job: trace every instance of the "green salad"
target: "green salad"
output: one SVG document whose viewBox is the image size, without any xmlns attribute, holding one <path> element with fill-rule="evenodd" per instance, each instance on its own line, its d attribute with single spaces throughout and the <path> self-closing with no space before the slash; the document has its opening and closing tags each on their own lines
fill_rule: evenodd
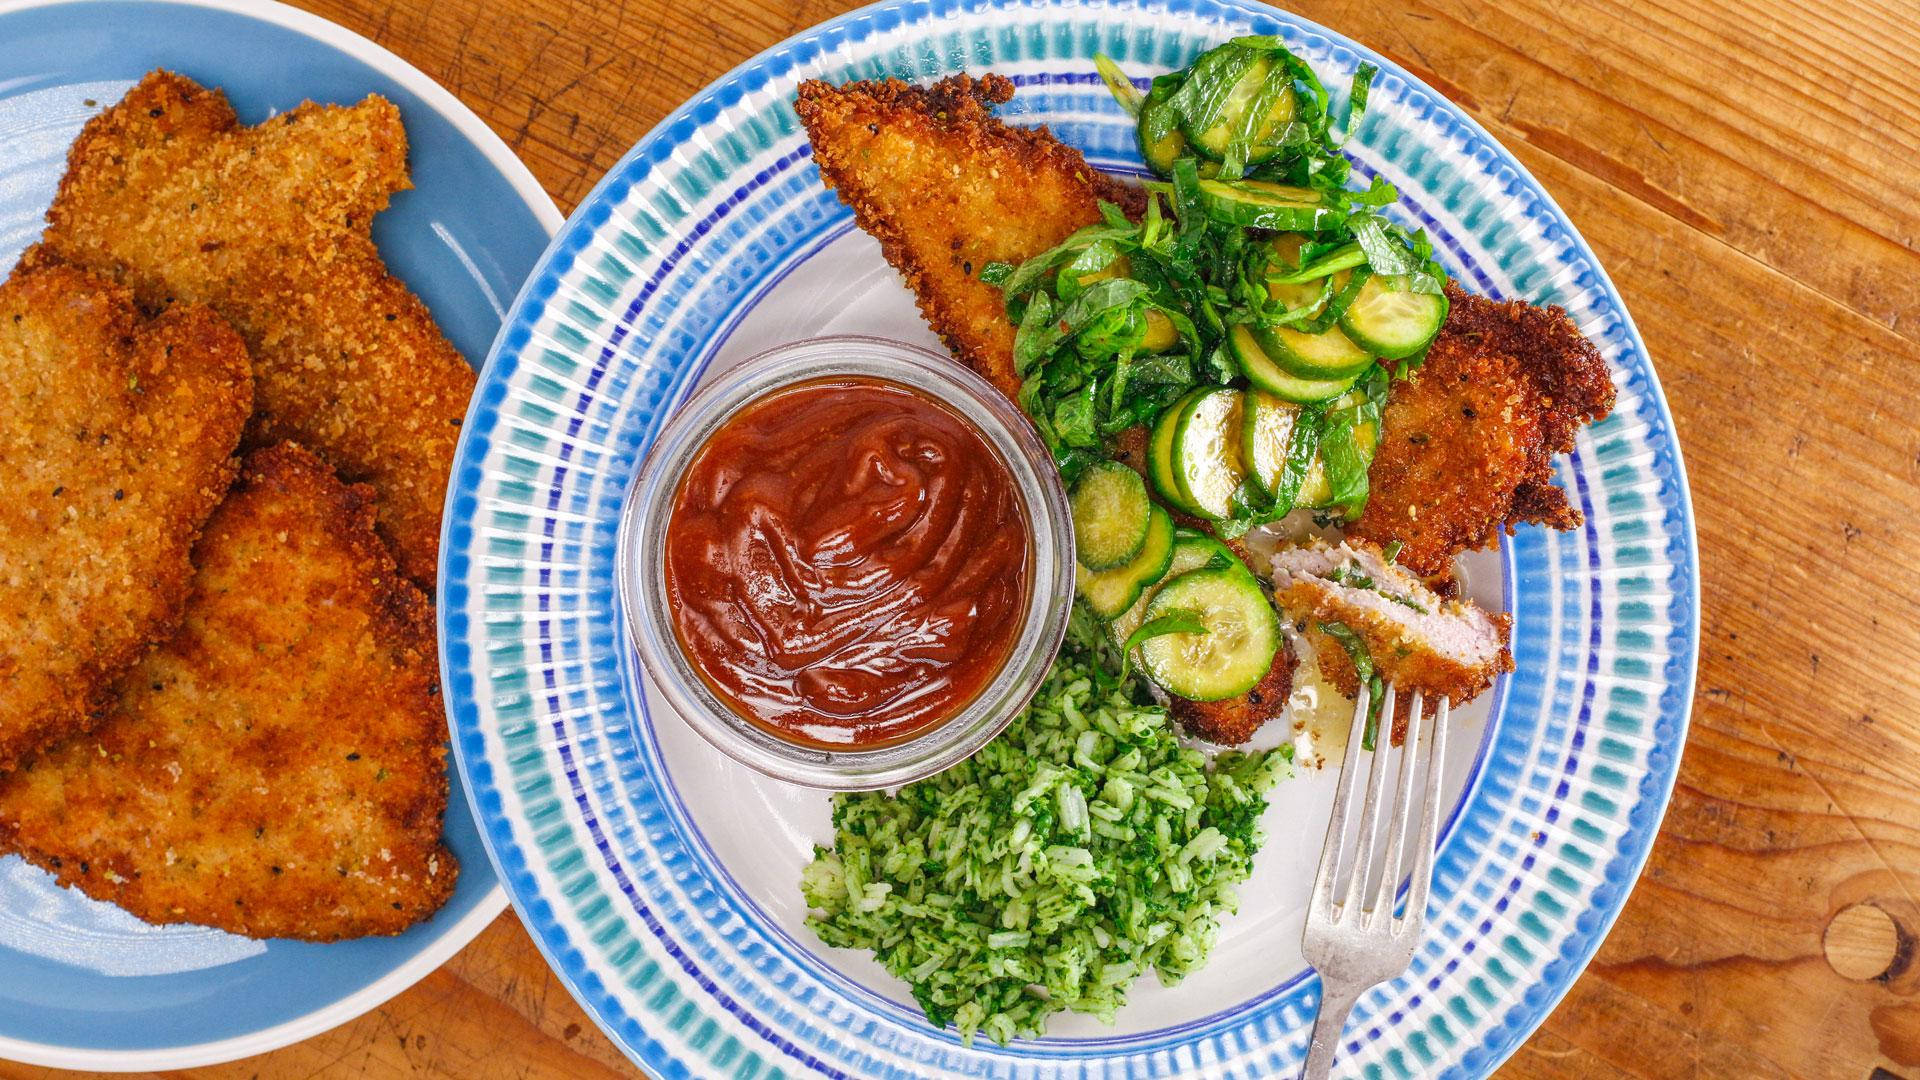
<svg viewBox="0 0 1920 1080">
<path fill-rule="evenodd" d="M 898 792 L 842 794 L 834 802 L 834 845 L 818 848 L 801 881 L 812 928 L 827 945 L 871 950 L 886 969 L 904 980 L 933 1024 L 955 1024 L 966 1041 L 981 1032 L 998 1042 L 1043 1033 L 1048 1015 L 1069 1009 L 1111 1020 L 1134 979 L 1153 969 L 1163 984 L 1174 984 L 1203 962 L 1263 839 L 1257 824 L 1273 781 L 1291 771 L 1291 751 L 1207 756 L 1179 744 L 1164 709 L 1151 704 L 1132 679 L 1115 675 L 1100 631 L 1082 626 L 1034 700 L 1003 734 L 968 761 Z"/>
<path fill-rule="evenodd" d="M 1137 117 L 1140 150 L 1158 178 L 1148 182 L 1145 214 L 1136 222 L 1115 206 L 1103 206 L 1105 219 L 1021 264 L 987 266 L 981 277 L 1002 287 L 1013 322 L 1022 406 L 1040 429 L 1068 482 L 1111 454 L 1112 438 L 1130 427 L 1150 428 L 1148 472 L 1159 497 L 1230 537 L 1304 507 L 1331 521 L 1357 518 L 1368 495 L 1367 476 L 1389 380 L 1416 364 L 1446 317 L 1445 277 L 1423 232 L 1409 232 L 1378 212 L 1399 195 L 1379 176 L 1361 191 L 1351 188 L 1351 164 L 1339 147 L 1362 114 L 1374 69 L 1363 65 L 1352 82 L 1346 116 L 1336 129 L 1327 91 L 1309 67 L 1272 37 L 1244 37 L 1211 49 L 1185 70 L 1156 78 L 1143 96 L 1105 56 L 1096 61 L 1117 99 Z"/>
</svg>

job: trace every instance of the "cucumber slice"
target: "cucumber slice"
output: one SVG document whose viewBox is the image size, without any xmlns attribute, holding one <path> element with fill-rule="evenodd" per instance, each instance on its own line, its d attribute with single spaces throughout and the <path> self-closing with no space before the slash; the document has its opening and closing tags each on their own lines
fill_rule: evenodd
<svg viewBox="0 0 1920 1080">
<path fill-rule="evenodd" d="M 1102 571 L 1089 570 L 1084 564 L 1079 565 L 1076 581 L 1077 590 L 1095 614 L 1105 619 L 1111 619 L 1132 609 L 1140 599 L 1143 590 L 1163 579 L 1171 562 L 1175 548 L 1174 529 L 1170 516 L 1158 506 L 1151 506 L 1148 525 L 1140 550 L 1130 562 L 1118 567 Z"/>
<path fill-rule="evenodd" d="M 1105 461 L 1090 465 L 1077 480 L 1070 501 L 1077 560 L 1089 570 L 1100 571 L 1125 566 L 1135 558 L 1146 541 L 1152 507 L 1140 475 L 1119 462 Z"/>
<path fill-rule="evenodd" d="M 1297 377 L 1308 380 L 1338 379 L 1362 374 L 1373 360 L 1372 354 L 1360 348 L 1335 325 L 1318 334 L 1306 333 L 1290 326 L 1252 328 L 1255 339 L 1264 351 L 1280 368 Z"/>
<path fill-rule="evenodd" d="M 1236 136 L 1247 131 L 1251 111 L 1258 109 L 1262 114 L 1253 127 L 1245 160 L 1250 165 L 1270 160 L 1282 151 L 1280 142 L 1293 118 L 1295 105 L 1291 83 L 1269 88 L 1269 82 L 1275 72 L 1271 56 L 1261 55 L 1248 62 L 1227 95 L 1226 101 L 1211 126 L 1197 131 L 1187 117 L 1183 117 L 1181 128 L 1186 139 L 1199 154 L 1216 161 L 1224 158 L 1229 144 Z"/>
<path fill-rule="evenodd" d="M 1444 294 L 1412 292 L 1407 276 L 1374 274 L 1365 281 L 1356 297 L 1341 315 L 1339 322 L 1345 332 L 1355 343 L 1387 359 L 1398 359 L 1418 353 L 1436 336 L 1448 313 L 1449 304 Z"/>
<path fill-rule="evenodd" d="M 1293 283 L 1269 283 L 1268 290 L 1272 298 L 1286 305 L 1290 311 L 1310 306 L 1317 312 L 1323 292 L 1322 282 L 1317 280 Z M 1307 238 L 1298 234 L 1288 233 L 1274 238 L 1271 244 L 1273 252 L 1273 263 L 1292 271 L 1300 268 L 1300 251 Z"/>
<path fill-rule="evenodd" d="M 1176 508 L 1197 515 L 1198 511 L 1187 502 L 1176 478 L 1174 444 L 1180 418 L 1186 407 L 1205 390 L 1201 388 L 1189 392 L 1167 407 L 1156 421 L 1148 447 L 1148 473 L 1158 494 Z"/>
<path fill-rule="evenodd" d="M 1181 341 L 1179 330 L 1162 310 L 1150 307 L 1144 311 L 1145 330 L 1138 348 L 1142 355 L 1166 352 L 1178 346 Z"/>
<path fill-rule="evenodd" d="M 1221 700 L 1239 695 L 1256 686 L 1270 669 L 1281 642 L 1278 617 L 1256 580 L 1230 569 L 1201 569 L 1182 574 L 1161 587 L 1147 607 L 1148 620 L 1175 611 L 1193 613 L 1208 630 L 1202 634 L 1173 633 L 1151 638 L 1139 646 L 1142 666 L 1156 683 L 1175 696 L 1197 701 Z"/>
<path fill-rule="evenodd" d="M 1295 501 L 1295 506 L 1319 509 L 1330 506 L 1332 496 L 1323 453 L 1317 450 L 1307 468 Z M 1370 462 L 1378 442 L 1379 428 L 1376 423 L 1355 425 L 1351 435 L 1352 442 L 1361 459 Z M 1329 412 L 1351 406 L 1359 392 L 1355 391 L 1328 406 Z"/>
<path fill-rule="evenodd" d="M 1255 388 L 1248 392 L 1243 411 L 1243 456 L 1247 464 L 1249 485 L 1263 497 L 1268 508 L 1277 516 L 1284 515 L 1300 502 L 1300 492 L 1317 458 L 1319 429 L 1316 423 L 1302 424 L 1302 407 Z M 1296 461 L 1302 462 L 1289 473 L 1289 464 Z M 1327 485 L 1323 475 L 1319 482 L 1323 488 Z"/>
<path fill-rule="evenodd" d="M 1159 177 L 1170 177 L 1173 165 L 1177 159 L 1190 153 L 1190 149 L 1182 133 L 1176 128 L 1160 139 L 1149 142 L 1143 130 L 1140 136 L 1140 146 L 1143 158 L 1150 169 Z"/>
<path fill-rule="evenodd" d="M 1320 193 L 1311 189 L 1251 180 L 1229 181 L 1202 179 L 1197 186 L 1208 216 L 1218 221 L 1241 226 L 1283 231 L 1294 230 L 1312 231 L 1335 224 L 1342 214 L 1324 202 Z"/>
<path fill-rule="evenodd" d="M 1300 407 L 1257 389 L 1248 391 L 1243 408 L 1243 455 L 1250 485 L 1271 505 L 1282 490 L 1282 479 L 1300 414 Z"/>
<path fill-rule="evenodd" d="M 1187 530 L 1176 530 L 1168 565 L 1160 577 L 1145 586 L 1133 604 L 1109 623 L 1110 638 L 1116 646 L 1123 645 L 1145 620 L 1146 609 L 1152 597 L 1162 584 L 1190 571 L 1206 568 L 1235 569 L 1252 577 L 1251 572 L 1223 544 L 1211 537 Z"/>
<path fill-rule="evenodd" d="M 1244 470 L 1239 454 L 1242 398 L 1239 390 L 1215 387 L 1199 392 L 1181 413 L 1171 446 L 1173 474 L 1185 502 L 1203 517 L 1220 520 L 1233 516 L 1234 504 L 1244 481 Z"/>
<path fill-rule="evenodd" d="M 1325 465 L 1322 457 L 1317 451 L 1313 456 L 1307 468 L 1295 500 L 1295 508 L 1319 509 L 1326 506 L 1331 500 L 1331 487 L 1325 472 Z"/>
<path fill-rule="evenodd" d="M 1249 381 L 1256 387 L 1286 400 L 1302 404 L 1309 404 L 1332 399 L 1347 391 L 1359 377 L 1359 372 L 1345 377 L 1325 379 L 1302 378 L 1282 369 L 1267 353 L 1249 326 L 1239 325 L 1229 332 L 1229 345 Z"/>
<path fill-rule="evenodd" d="M 1143 158 L 1151 170 L 1162 178 L 1171 177 L 1173 162 L 1190 153 L 1186 138 L 1170 115 L 1172 107 L 1166 101 L 1178 90 L 1182 80 L 1179 75 L 1165 75 L 1154 79 L 1142 103 L 1136 128 L 1136 137 Z M 1165 122 L 1167 132 L 1157 139 L 1150 137 L 1149 129 Z"/>
</svg>

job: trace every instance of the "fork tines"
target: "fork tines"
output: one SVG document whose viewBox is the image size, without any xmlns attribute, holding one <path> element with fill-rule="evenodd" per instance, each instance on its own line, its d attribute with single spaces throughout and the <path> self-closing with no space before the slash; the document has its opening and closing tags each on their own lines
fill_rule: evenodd
<svg viewBox="0 0 1920 1080">
<path fill-rule="evenodd" d="M 1386 735 L 1392 731 L 1400 695 L 1388 686 L 1381 709 L 1375 750 L 1369 754 L 1369 780 L 1358 832 L 1349 838 L 1347 825 L 1357 783 L 1370 695 L 1364 686 L 1356 705 L 1332 817 L 1316 881 L 1310 916 L 1345 923 L 1356 919 L 1368 925 L 1391 913 L 1399 881 L 1410 880 L 1406 911 L 1394 921 L 1394 932 L 1418 931 L 1427 898 L 1438 811 L 1440 776 L 1450 704 L 1442 697 L 1434 709 L 1426 709 L 1422 690 L 1412 692 L 1405 739 L 1398 756 L 1396 791 L 1391 813 L 1385 823 L 1388 841 L 1384 863 L 1376 860 L 1380 848 L 1378 815 L 1390 767 Z M 1424 751 L 1428 765 L 1412 867 L 1404 867 L 1413 800 L 1415 759 Z M 1369 903 L 1357 904 L 1369 878 L 1379 880 Z M 1429 746 L 1420 746 L 1428 712 L 1434 713 Z"/>
</svg>

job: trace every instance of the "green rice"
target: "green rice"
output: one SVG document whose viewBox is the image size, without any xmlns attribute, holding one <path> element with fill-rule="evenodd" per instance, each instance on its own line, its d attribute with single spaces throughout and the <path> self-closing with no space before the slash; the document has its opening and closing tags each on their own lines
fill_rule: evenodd
<svg viewBox="0 0 1920 1080">
<path fill-rule="evenodd" d="M 829 946 L 870 949 L 886 969 L 906 981 L 931 1022 L 955 1025 L 968 1043 L 978 1031 L 1003 1044 L 1017 1035 L 1041 1035 L 1051 1013 L 1069 1009 L 1112 1020 L 1133 981 L 1151 968 L 1170 986 L 1203 963 L 1215 940 L 1219 917 L 1236 909 L 1234 886 L 1246 878 L 1263 837 L 1257 825 L 1271 783 L 1291 770 L 1289 753 L 1221 753 L 1213 758 L 1180 746 L 1164 709 L 1140 701 L 1131 683 L 1114 679 L 1096 660 L 1069 646 L 1030 706 L 1002 735 L 967 762 L 898 792 L 837 795 L 832 848 L 818 847 L 800 882 L 815 933 Z"/>
</svg>

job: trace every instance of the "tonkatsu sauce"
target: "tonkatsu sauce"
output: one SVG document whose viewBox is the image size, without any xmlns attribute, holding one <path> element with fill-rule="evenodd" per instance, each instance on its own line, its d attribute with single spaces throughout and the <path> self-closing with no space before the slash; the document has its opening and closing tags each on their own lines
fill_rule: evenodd
<svg viewBox="0 0 1920 1080">
<path fill-rule="evenodd" d="M 754 401 L 724 421 L 693 460 L 679 483 L 666 533 L 665 579 L 676 635 L 683 651 L 709 688 L 743 717 L 787 740 L 839 750 L 895 744 L 955 716 L 992 681 L 1019 636 L 1031 579 L 1030 528 L 1022 498 L 1008 466 L 970 422 L 916 390 L 884 380 L 849 377 L 802 382 Z"/>
</svg>

